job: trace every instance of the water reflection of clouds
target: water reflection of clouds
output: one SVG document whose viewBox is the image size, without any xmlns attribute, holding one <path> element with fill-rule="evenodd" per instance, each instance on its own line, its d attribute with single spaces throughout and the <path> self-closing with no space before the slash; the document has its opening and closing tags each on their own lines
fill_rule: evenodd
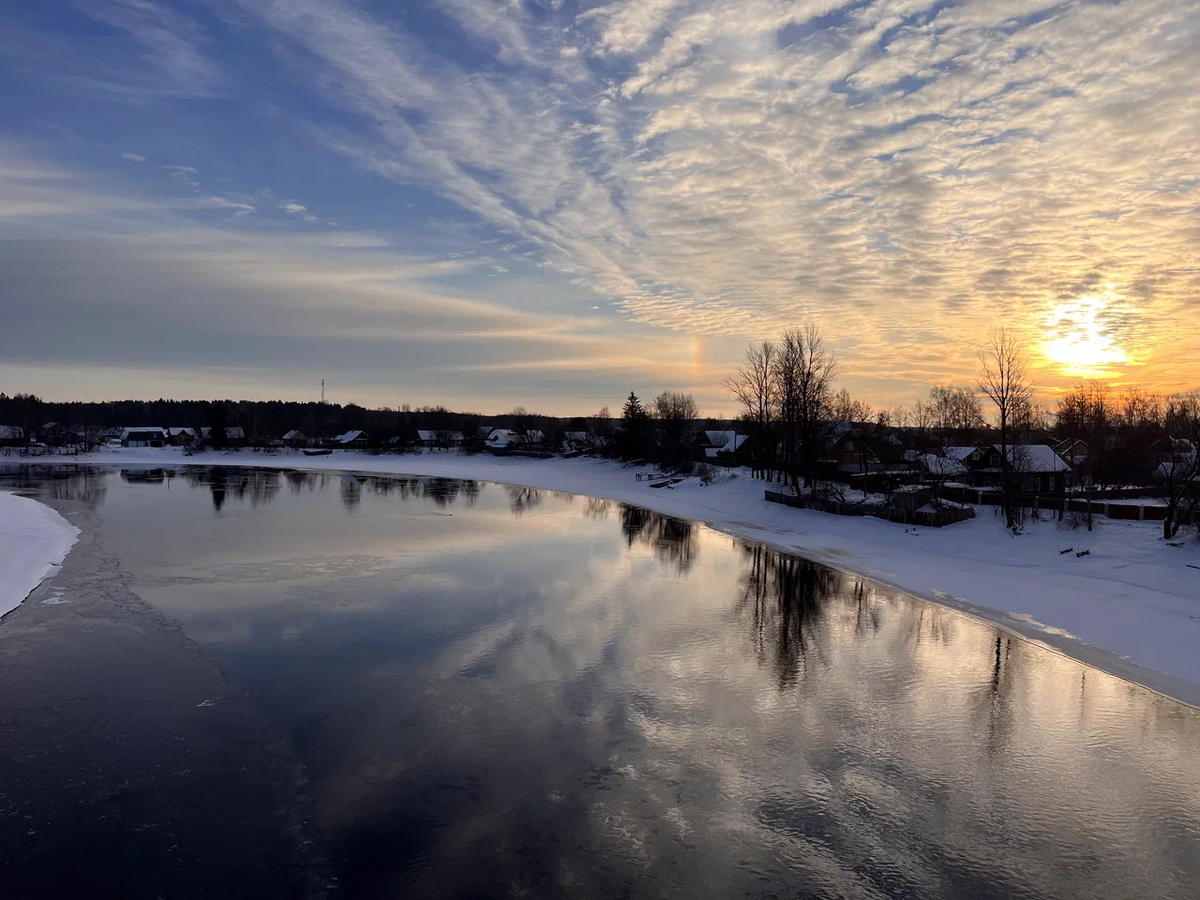
<svg viewBox="0 0 1200 900">
<path fill-rule="evenodd" d="M 303 547 L 330 570 L 319 577 L 296 561 L 295 577 L 265 605 L 222 584 L 195 588 L 205 600 L 179 615 L 290 727 L 313 782 L 319 818 L 348 869 L 345 887 L 367 896 L 404 877 L 446 894 L 482 892 L 497 884 L 537 885 L 560 894 L 593 886 L 712 895 L 794 890 L 797 883 L 831 896 L 901 896 L 1038 895 L 1186 897 L 1200 875 L 1200 720 L 1192 711 L 952 612 L 805 561 L 621 504 L 540 496 L 531 506 L 523 490 L 483 492 L 468 515 L 426 519 L 373 506 L 353 521 L 319 506 L 315 487 Z M 348 551 L 363 538 L 371 547 L 404 546 L 399 571 L 357 560 Z M 259 526 L 226 520 L 229 549 Z M 232 566 L 217 578 L 242 583 L 249 573 Z M 274 557 L 275 577 L 285 576 L 294 563 Z M 423 487 L 387 489 L 416 501 Z"/>
</svg>

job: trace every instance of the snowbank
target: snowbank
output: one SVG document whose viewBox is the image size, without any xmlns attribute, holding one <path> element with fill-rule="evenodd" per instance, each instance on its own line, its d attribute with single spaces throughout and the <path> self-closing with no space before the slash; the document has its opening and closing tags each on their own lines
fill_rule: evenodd
<svg viewBox="0 0 1200 900">
<path fill-rule="evenodd" d="M 640 505 L 667 514 L 699 521 L 723 532 L 760 541 L 887 584 L 992 621 L 1082 659 L 1194 703 L 1200 700 L 1200 569 L 1200 546 L 1191 535 L 1184 546 L 1172 547 L 1161 540 L 1161 524 L 1096 518 L 1096 531 L 1059 531 L 1054 521 L 1035 522 L 1025 535 L 1012 537 L 991 507 L 977 507 L 977 518 L 942 529 L 910 529 L 871 517 L 842 517 L 765 502 L 764 484 L 741 470 L 736 477 L 705 486 L 695 477 L 669 488 L 654 489 L 635 475 L 652 470 L 585 458 L 565 459 L 508 458 L 434 451 L 418 455 L 380 455 L 341 450 L 328 457 L 306 457 L 296 451 L 265 454 L 246 451 L 184 457 L 177 448 L 111 450 L 57 461 L 123 465 L 217 464 L 426 475 L 466 478 L 576 493 Z M 1121 667 L 1122 659 L 1172 677 L 1160 681 Z M 1059 554 L 1069 547 L 1090 555 Z M 1120 658 L 1094 652 L 1101 647 Z"/>
<path fill-rule="evenodd" d="M 55 573 L 79 535 L 79 531 L 54 510 L 34 500 L 0 491 L 0 616 L 14 610 L 46 577 Z"/>
</svg>

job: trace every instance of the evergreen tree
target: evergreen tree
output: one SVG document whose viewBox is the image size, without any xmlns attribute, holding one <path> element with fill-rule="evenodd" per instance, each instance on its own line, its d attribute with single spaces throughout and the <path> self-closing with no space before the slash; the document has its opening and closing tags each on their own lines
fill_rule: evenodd
<svg viewBox="0 0 1200 900">
<path fill-rule="evenodd" d="M 645 455 L 646 449 L 647 427 L 649 420 L 649 415 L 634 392 L 632 390 L 623 407 L 621 439 L 621 447 L 622 455 L 626 458 L 638 458 Z"/>
<path fill-rule="evenodd" d="M 211 435 L 210 439 L 212 447 L 219 449 L 224 447 L 226 442 L 226 416 L 224 405 L 221 401 L 213 401 L 211 415 Z"/>
</svg>

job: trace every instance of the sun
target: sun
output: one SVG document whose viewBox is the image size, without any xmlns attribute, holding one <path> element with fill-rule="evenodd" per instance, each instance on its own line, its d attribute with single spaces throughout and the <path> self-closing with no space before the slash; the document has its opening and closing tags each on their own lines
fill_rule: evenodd
<svg viewBox="0 0 1200 900">
<path fill-rule="evenodd" d="M 1091 376 L 1106 374 L 1107 367 L 1129 362 L 1129 354 L 1119 346 L 1103 322 L 1103 315 L 1115 297 L 1095 295 L 1082 297 L 1077 300 L 1059 304 L 1048 314 L 1047 327 L 1052 336 L 1043 345 L 1043 353 L 1058 365 L 1065 374 Z"/>
</svg>

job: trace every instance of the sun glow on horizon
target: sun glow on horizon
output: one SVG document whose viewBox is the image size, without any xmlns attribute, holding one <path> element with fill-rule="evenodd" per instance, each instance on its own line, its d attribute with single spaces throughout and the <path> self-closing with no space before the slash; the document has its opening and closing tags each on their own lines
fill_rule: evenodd
<svg viewBox="0 0 1200 900">
<path fill-rule="evenodd" d="M 1109 367 L 1129 363 L 1131 359 L 1129 353 L 1119 345 L 1104 321 L 1104 315 L 1112 305 L 1123 298 L 1110 292 L 1106 294 L 1085 296 L 1073 301 L 1057 304 L 1047 317 L 1047 326 L 1051 336 L 1042 346 L 1043 354 L 1057 365 L 1062 373 L 1077 376 L 1096 376 L 1109 374 Z"/>
</svg>

